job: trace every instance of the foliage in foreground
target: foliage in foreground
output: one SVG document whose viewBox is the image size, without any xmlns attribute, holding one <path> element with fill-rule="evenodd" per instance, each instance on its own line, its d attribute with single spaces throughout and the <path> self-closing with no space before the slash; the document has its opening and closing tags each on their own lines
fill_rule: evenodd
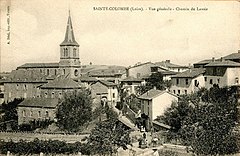
<svg viewBox="0 0 240 156">
<path fill-rule="evenodd" d="M 170 139 L 177 139 L 181 141 L 184 145 L 191 146 L 194 153 L 199 154 L 209 155 L 226 154 L 231 154 L 239 152 L 239 146 L 237 142 L 238 138 L 234 129 L 236 127 L 238 111 L 237 110 L 237 105 L 236 88 L 219 88 L 217 85 L 209 90 L 204 89 L 197 93 L 189 95 L 182 96 L 178 103 L 174 103 L 171 108 L 170 108 L 165 112 L 164 116 L 157 118 L 174 128 L 169 134 Z"/>
<path fill-rule="evenodd" d="M 72 92 L 68 94 L 65 94 L 64 98 L 61 104 L 58 106 L 56 114 L 57 122 L 57 124 L 60 128 L 69 132 L 75 132 L 79 130 L 79 127 L 92 120 L 92 103 L 91 92 L 87 89 L 80 89 L 82 90 Z"/>
<path fill-rule="evenodd" d="M 0 141 L 0 153 L 2 154 L 6 154 L 8 150 L 9 151 L 14 154 L 24 155 L 31 154 L 38 154 L 41 152 L 45 153 L 46 154 L 68 154 L 80 152 L 84 152 L 83 149 L 84 149 L 84 145 L 79 142 L 73 143 L 67 143 L 63 141 L 53 140 L 43 141 L 36 138 L 34 141 L 28 142 L 21 140 L 18 142 L 14 142 L 12 141 L 8 142 Z"/>
<path fill-rule="evenodd" d="M 110 155 L 117 152 L 117 149 L 121 147 L 125 150 L 127 147 L 131 142 L 130 135 L 129 137 L 130 131 L 124 125 L 115 118 L 109 117 L 108 120 L 103 121 L 97 124 L 97 125 L 92 131 L 89 137 L 87 145 L 88 145 L 89 149 L 91 149 L 90 154 L 97 154 L 104 155 L 108 154 Z"/>
</svg>

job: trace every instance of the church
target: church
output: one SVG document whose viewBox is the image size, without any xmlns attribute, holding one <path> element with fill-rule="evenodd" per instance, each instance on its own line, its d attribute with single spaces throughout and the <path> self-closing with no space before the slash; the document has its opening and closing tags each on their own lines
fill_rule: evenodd
<svg viewBox="0 0 240 156">
<path fill-rule="evenodd" d="M 65 37 L 63 41 L 60 45 L 60 61 L 57 63 L 27 63 L 17 67 L 17 70 L 25 70 L 38 71 L 43 74 L 49 77 L 54 77 L 58 75 L 69 75 L 70 78 L 79 78 L 81 70 L 80 69 L 81 67 L 79 55 L 79 45 L 76 41 L 74 35 L 70 13 L 69 11 L 69 16 L 68 18 L 66 30 Z"/>
</svg>

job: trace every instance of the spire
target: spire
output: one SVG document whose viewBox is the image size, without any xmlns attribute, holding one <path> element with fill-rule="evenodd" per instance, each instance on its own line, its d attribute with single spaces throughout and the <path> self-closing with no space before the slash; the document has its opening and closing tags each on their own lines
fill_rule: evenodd
<svg viewBox="0 0 240 156">
<path fill-rule="evenodd" d="M 67 25 L 65 36 L 65 37 L 64 41 L 60 44 L 60 46 L 64 46 L 69 45 L 79 46 L 79 45 L 75 40 L 74 34 L 73 31 L 72 23 L 70 13 L 70 9 L 69 11 L 69 15 Z"/>
</svg>

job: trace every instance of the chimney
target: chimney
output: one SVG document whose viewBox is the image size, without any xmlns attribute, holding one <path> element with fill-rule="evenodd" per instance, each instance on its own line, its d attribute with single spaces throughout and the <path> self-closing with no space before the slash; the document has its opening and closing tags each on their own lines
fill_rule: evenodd
<svg viewBox="0 0 240 156">
<path fill-rule="evenodd" d="M 166 60 L 166 63 L 170 63 L 170 60 Z"/>
<path fill-rule="evenodd" d="M 212 62 L 215 62 L 215 58 L 213 56 L 212 58 Z"/>
<path fill-rule="evenodd" d="M 224 61 L 223 60 L 222 56 L 220 59 L 220 62 Z"/>
</svg>

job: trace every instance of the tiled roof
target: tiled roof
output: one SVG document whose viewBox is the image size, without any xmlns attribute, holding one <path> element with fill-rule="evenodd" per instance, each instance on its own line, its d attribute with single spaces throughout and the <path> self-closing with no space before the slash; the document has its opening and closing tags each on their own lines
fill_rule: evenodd
<svg viewBox="0 0 240 156">
<path fill-rule="evenodd" d="M 196 63 L 193 64 L 204 64 L 202 65 L 207 64 L 213 61 L 212 60 L 212 59 L 208 59 L 200 61 Z"/>
<path fill-rule="evenodd" d="M 101 76 L 114 76 L 121 75 L 125 73 L 126 73 L 125 67 L 121 66 L 105 65 L 88 65 L 83 67 L 82 66 L 81 72 L 82 74 L 86 74 L 86 75 L 94 77 Z"/>
<path fill-rule="evenodd" d="M 92 84 L 91 87 L 92 91 L 97 94 L 108 94 L 108 87 L 99 82 Z"/>
<path fill-rule="evenodd" d="M 205 68 L 193 68 L 188 70 L 173 76 L 171 77 L 174 78 L 193 78 L 205 73 Z"/>
<path fill-rule="evenodd" d="M 215 67 L 219 66 L 224 67 L 240 67 L 240 63 L 239 63 L 232 61 L 229 60 L 225 61 L 218 61 L 212 62 L 204 66 L 207 67 Z"/>
<path fill-rule="evenodd" d="M 81 86 L 76 82 L 72 79 L 71 78 L 67 78 L 60 76 L 62 77 L 58 77 L 55 79 L 46 84 L 42 85 L 41 88 L 47 88 L 62 89 L 74 89 L 81 88 Z"/>
<path fill-rule="evenodd" d="M 223 59 L 228 60 L 240 59 L 240 52 L 236 53 L 233 53 L 224 57 L 223 58 Z"/>
<path fill-rule="evenodd" d="M 140 63 L 136 64 L 133 66 L 129 66 L 127 69 L 138 67 L 143 65 L 150 64 L 153 66 L 155 66 L 155 64 L 151 62 L 146 62 L 144 63 Z"/>
<path fill-rule="evenodd" d="M 46 76 L 38 71 L 21 70 L 13 70 L 9 75 L 6 81 L 7 82 L 47 82 L 46 80 Z"/>
<path fill-rule="evenodd" d="M 59 63 L 27 63 L 22 65 L 18 67 L 17 68 L 17 69 L 26 68 L 58 68 L 59 67 Z"/>
<path fill-rule="evenodd" d="M 58 99 L 52 98 L 27 98 L 23 100 L 18 106 L 19 107 L 31 107 L 46 108 L 56 108 L 56 107 L 58 104 Z"/>
<path fill-rule="evenodd" d="M 125 82 L 142 82 L 142 79 L 132 77 L 128 77 L 122 80 L 120 81 Z"/>
<path fill-rule="evenodd" d="M 98 81 L 95 77 L 83 76 L 82 77 L 81 76 L 79 80 L 82 82 L 94 82 Z"/>
<path fill-rule="evenodd" d="M 160 73 L 163 75 L 176 75 L 177 73 L 178 72 L 170 71 L 161 71 Z"/>
<path fill-rule="evenodd" d="M 168 61 L 160 61 L 162 62 L 157 62 L 155 63 L 156 65 L 168 68 L 189 68 L 187 66 L 183 66 L 174 64 Z"/>
<path fill-rule="evenodd" d="M 106 86 L 117 86 L 117 84 L 115 84 L 115 83 L 103 80 L 100 80 L 98 81 Z"/>
<path fill-rule="evenodd" d="M 139 97 L 141 99 L 145 99 L 150 100 L 158 96 L 159 95 L 163 94 L 164 93 L 168 91 L 164 91 L 153 89 L 152 89 L 148 91 Z"/>
</svg>

